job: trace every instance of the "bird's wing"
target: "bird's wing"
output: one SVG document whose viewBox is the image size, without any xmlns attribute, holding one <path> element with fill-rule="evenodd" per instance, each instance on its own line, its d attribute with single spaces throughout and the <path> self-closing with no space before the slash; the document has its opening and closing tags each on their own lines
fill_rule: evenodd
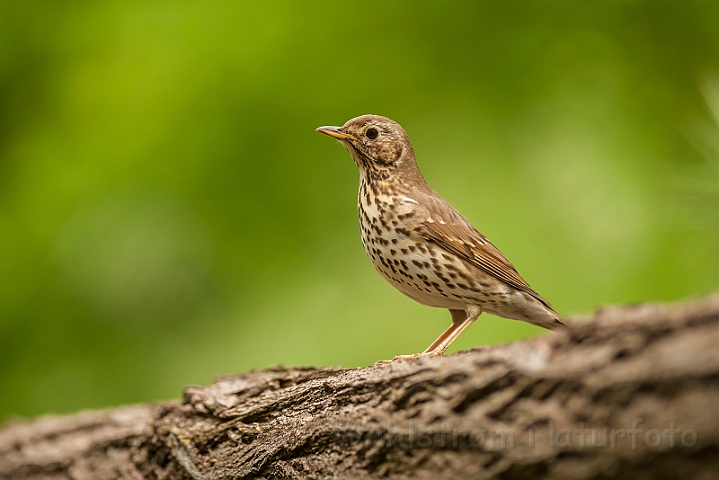
<svg viewBox="0 0 719 480">
<path fill-rule="evenodd" d="M 495 246 L 443 198 L 434 192 L 430 194 L 422 192 L 416 192 L 415 199 L 422 214 L 416 219 L 421 223 L 415 231 L 429 240 L 434 242 L 442 248 L 456 255 L 502 281 L 515 288 L 531 295 L 551 309 L 551 305 L 524 281 L 513 266 Z"/>
</svg>

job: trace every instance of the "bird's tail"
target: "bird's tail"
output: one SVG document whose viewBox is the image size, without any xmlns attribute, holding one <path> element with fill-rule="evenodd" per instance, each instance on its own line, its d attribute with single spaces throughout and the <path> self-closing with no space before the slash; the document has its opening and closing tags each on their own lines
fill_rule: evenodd
<svg viewBox="0 0 719 480">
<path fill-rule="evenodd" d="M 543 305 L 543 311 L 539 314 L 537 312 L 528 319 L 529 323 L 554 331 L 560 331 L 565 330 L 568 328 L 565 322 L 559 314 L 557 313 L 550 307 Z"/>
<path fill-rule="evenodd" d="M 557 315 L 558 316 L 551 321 L 549 323 L 545 328 L 547 328 L 551 330 L 560 331 L 565 330 L 568 328 L 566 324 L 562 318 Z"/>
<path fill-rule="evenodd" d="M 537 295 L 536 298 L 541 303 L 544 308 L 545 314 L 541 320 L 537 322 L 532 322 L 541 327 L 556 331 L 566 330 L 567 326 L 563 319 L 543 297 Z"/>
</svg>

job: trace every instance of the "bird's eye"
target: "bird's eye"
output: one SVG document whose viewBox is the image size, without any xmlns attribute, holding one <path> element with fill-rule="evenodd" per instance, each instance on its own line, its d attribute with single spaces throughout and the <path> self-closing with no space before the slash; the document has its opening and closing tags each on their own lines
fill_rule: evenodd
<svg viewBox="0 0 719 480">
<path fill-rule="evenodd" d="M 366 135 L 369 139 L 373 140 L 377 138 L 379 134 L 376 128 L 370 128 L 366 131 Z"/>
</svg>

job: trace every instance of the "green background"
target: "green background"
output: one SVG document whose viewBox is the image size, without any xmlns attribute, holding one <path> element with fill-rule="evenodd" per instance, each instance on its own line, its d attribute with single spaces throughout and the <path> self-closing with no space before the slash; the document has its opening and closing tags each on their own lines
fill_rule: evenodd
<svg viewBox="0 0 719 480">
<path fill-rule="evenodd" d="M 424 176 L 508 256 L 524 277 L 564 315 L 585 314 L 603 305 L 696 297 L 719 288 L 719 1 L 373 2 L 1 2 L 0 15 L 0 419 L 178 397 L 184 384 L 209 384 L 215 376 L 281 364 L 361 366 L 399 354 L 421 351 L 449 324 L 449 313 L 415 304 L 381 280 L 363 255 L 356 217 L 357 171 L 344 147 L 313 130 L 366 113 L 384 114 L 400 122 L 411 135 Z M 483 315 L 453 346 L 452 351 L 544 333 L 536 327 Z"/>
</svg>

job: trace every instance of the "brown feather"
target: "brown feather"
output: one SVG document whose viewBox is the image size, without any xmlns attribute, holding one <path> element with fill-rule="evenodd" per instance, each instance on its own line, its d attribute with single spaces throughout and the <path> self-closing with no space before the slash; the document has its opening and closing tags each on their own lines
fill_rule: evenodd
<svg viewBox="0 0 719 480">
<path fill-rule="evenodd" d="M 549 308 L 553 310 L 550 304 L 532 288 L 518 273 L 514 267 L 496 247 L 453 207 L 438 194 L 427 186 L 431 193 L 416 191 L 411 194 L 425 211 L 425 218 L 421 223 L 424 228 L 419 232 L 442 248 L 458 256 L 511 286 L 532 296 Z"/>
</svg>

